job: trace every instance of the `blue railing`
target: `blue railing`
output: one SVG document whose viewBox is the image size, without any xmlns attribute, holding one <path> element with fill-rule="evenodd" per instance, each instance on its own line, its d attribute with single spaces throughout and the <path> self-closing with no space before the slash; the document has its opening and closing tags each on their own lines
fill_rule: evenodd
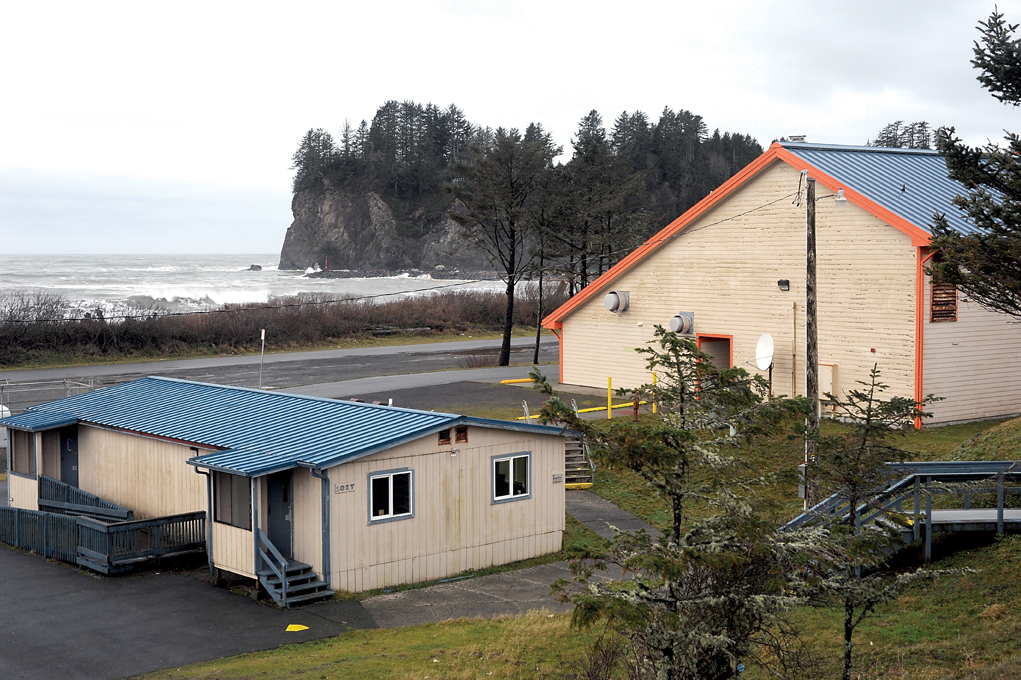
<svg viewBox="0 0 1021 680">
<path fill-rule="evenodd" d="M 1021 481 L 1021 461 L 977 461 L 945 462 L 925 461 L 909 463 L 888 463 L 889 480 L 870 492 L 868 500 L 854 508 L 854 523 L 856 530 L 871 523 L 894 520 L 893 515 L 909 515 L 909 527 L 901 527 L 906 541 L 921 539 L 921 526 L 925 526 L 925 560 L 931 559 L 931 540 L 933 529 L 932 495 L 963 495 L 965 513 L 971 512 L 971 495 L 983 493 L 996 493 L 996 533 L 1004 534 L 1004 493 L 1021 491 L 1021 487 L 1007 487 L 1007 481 Z M 799 515 L 781 527 L 782 531 L 793 530 L 827 521 L 851 522 L 851 504 L 838 493 L 827 498 Z M 995 486 L 981 486 L 982 481 L 995 479 Z M 911 510 L 905 513 L 902 506 L 906 502 L 911 503 Z M 925 503 L 924 514 L 922 508 L 923 498 Z"/>
</svg>

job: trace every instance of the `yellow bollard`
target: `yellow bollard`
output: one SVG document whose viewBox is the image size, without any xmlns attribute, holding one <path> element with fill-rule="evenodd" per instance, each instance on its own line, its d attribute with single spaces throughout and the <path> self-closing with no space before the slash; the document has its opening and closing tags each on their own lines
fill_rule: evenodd
<svg viewBox="0 0 1021 680">
<path fill-rule="evenodd" d="M 607 418 L 612 420 L 612 377 L 608 377 L 607 404 Z"/>
<path fill-rule="evenodd" d="M 657 412 L 657 394 L 656 392 L 657 376 L 656 372 L 653 372 L 653 384 L 652 407 L 652 411 L 655 415 Z"/>
</svg>

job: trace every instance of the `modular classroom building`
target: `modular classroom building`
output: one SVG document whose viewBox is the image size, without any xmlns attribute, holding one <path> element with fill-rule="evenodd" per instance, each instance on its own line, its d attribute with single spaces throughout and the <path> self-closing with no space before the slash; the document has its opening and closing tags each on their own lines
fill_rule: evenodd
<svg viewBox="0 0 1021 680">
<path fill-rule="evenodd" d="M 693 315 L 691 334 L 720 367 L 741 366 L 754 373 L 756 345 L 763 333 L 771 335 L 775 346 L 772 376 L 774 395 L 805 393 L 806 174 L 817 181 L 817 282 L 820 391 L 838 395 L 857 386 L 877 363 L 889 394 L 920 399 L 929 394 L 944 398 L 930 407 L 934 417 L 926 423 L 952 423 L 1021 413 L 1021 333 L 1008 316 L 986 310 L 960 295 L 953 285 L 933 284 L 924 269 L 932 256 L 930 225 L 936 213 L 945 214 L 951 226 L 967 234 L 974 229 L 950 201 L 966 189 L 948 178 L 944 159 L 933 151 L 775 142 L 765 153 L 546 318 L 543 324 L 560 337 L 560 382 L 573 385 L 628 387 L 652 382 L 643 357 L 634 351 L 652 341 L 655 325 L 668 326 L 675 315 Z"/>
<path fill-rule="evenodd" d="M 397 584 L 430 580 L 559 551 L 564 527 L 564 489 L 565 441 L 558 428 L 152 377 L 35 406 L 27 411 L 0 421 L 10 432 L 10 500 L 13 507 L 37 510 L 42 478 L 56 479 L 131 510 L 137 520 L 205 510 L 208 534 L 206 548 L 213 568 L 253 578 L 260 569 L 260 541 L 264 558 L 275 551 L 291 563 L 308 565 L 330 588 L 356 592 Z"/>
</svg>

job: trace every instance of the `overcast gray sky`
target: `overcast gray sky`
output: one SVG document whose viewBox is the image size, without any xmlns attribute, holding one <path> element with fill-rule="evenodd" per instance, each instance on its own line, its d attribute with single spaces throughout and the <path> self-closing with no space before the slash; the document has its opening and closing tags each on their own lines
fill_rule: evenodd
<svg viewBox="0 0 1021 680">
<path fill-rule="evenodd" d="M 315 126 L 337 133 L 346 117 L 356 124 L 388 99 L 457 104 L 476 124 L 516 127 L 539 121 L 567 148 L 579 118 L 594 108 L 610 123 L 622 111 L 644 110 L 655 119 L 664 106 L 701 114 L 709 128 L 753 134 L 764 147 L 782 135 L 804 134 L 812 141 L 861 145 L 887 123 L 899 119 L 952 125 L 971 144 L 1001 137 L 1003 128 L 1020 130 L 1019 112 L 998 103 L 979 87 L 969 63 L 976 22 L 987 18 L 994 2 L 963 0 L 819 2 L 775 1 L 498 2 L 413 0 L 384 2 L 196 2 L 154 3 L 9 2 L 0 11 L 0 253 L 209 253 L 278 251 L 290 219 L 290 158 L 302 133 Z M 997 1 L 1009 20 L 1021 23 L 1021 0 Z"/>
</svg>

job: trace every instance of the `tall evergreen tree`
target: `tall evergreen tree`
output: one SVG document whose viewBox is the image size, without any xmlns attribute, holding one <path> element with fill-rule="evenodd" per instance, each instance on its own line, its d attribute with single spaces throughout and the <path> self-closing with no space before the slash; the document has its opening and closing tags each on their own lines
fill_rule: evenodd
<svg viewBox="0 0 1021 680">
<path fill-rule="evenodd" d="M 484 252 L 506 285 L 506 312 L 499 366 L 509 365 L 511 335 L 513 326 L 515 286 L 529 273 L 536 254 L 534 246 L 537 217 L 536 199 L 540 196 L 543 175 L 550 170 L 553 158 L 561 152 L 547 133 L 536 132 L 528 143 L 517 130 L 497 128 L 491 143 L 472 146 L 473 161 L 458 164 L 457 169 L 462 177 L 446 186 L 462 209 L 455 208 L 449 214 L 462 228 L 462 235 Z"/>
<path fill-rule="evenodd" d="M 934 220 L 932 245 L 938 252 L 931 269 L 935 280 L 954 283 L 971 299 L 988 309 L 1021 319 L 1021 139 L 1015 133 L 1007 132 L 1004 147 L 994 143 L 978 148 L 969 147 L 956 137 L 954 128 L 945 128 L 937 133 L 937 147 L 946 160 L 950 177 L 968 187 L 967 194 L 955 197 L 954 204 L 964 212 L 977 230 L 967 234 L 961 233 L 951 227 L 946 217 L 937 215 Z M 975 43 L 972 63 L 980 72 L 977 80 L 999 100 L 1014 107 L 1021 105 L 1021 42 L 1014 36 L 1018 25 L 1006 23 L 1004 15 L 994 9 L 987 21 L 979 23 L 980 40 Z"/>
</svg>

